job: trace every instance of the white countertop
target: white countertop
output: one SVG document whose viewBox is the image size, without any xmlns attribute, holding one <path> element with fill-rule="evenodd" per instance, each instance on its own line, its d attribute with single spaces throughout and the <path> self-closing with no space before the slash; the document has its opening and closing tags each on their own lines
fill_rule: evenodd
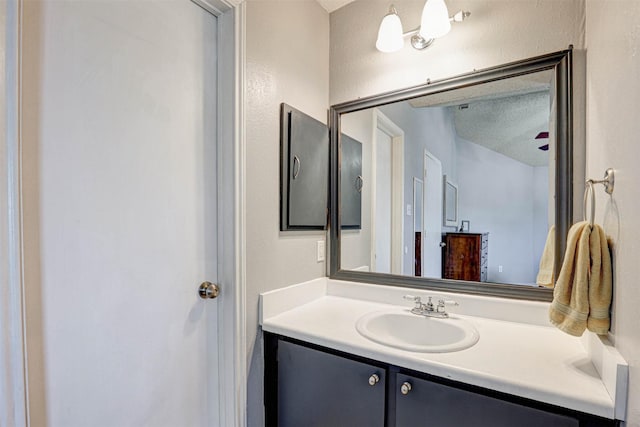
<svg viewBox="0 0 640 427">
<path fill-rule="evenodd" d="M 496 309 L 491 303 L 514 305 L 521 318 L 518 322 L 463 314 L 465 304 L 477 313 L 484 302 L 482 297 L 463 296 L 457 295 L 452 298 L 465 300 L 455 315 L 464 318 L 475 326 L 481 336 L 478 343 L 465 350 L 446 353 L 420 353 L 401 350 L 372 342 L 358 333 L 355 324 L 360 317 L 373 311 L 387 310 L 409 305 L 397 301 L 401 293 L 426 294 L 421 291 L 347 283 L 335 282 L 325 278 L 263 294 L 261 298 L 261 323 L 263 330 L 406 368 L 608 418 L 624 419 L 624 403 L 626 399 L 626 378 L 620 379 L 626 371 L 626 364 L 614 350 L 613 359 L 608 354 L 596 364 L 589 345 L 585 346 L 585 339 L 572 337 L 550 326 L 545 326 L 540 314 L 547 311 L 545 303 L 510 301 L 486 298 L 488 308 Z M 604 366 L 612 360 L 615 364 L 613 384 L 602 379 L 601 372 L 610 377 L 610 367 Z M 382 296 L 395 304 L 389 304 L 377 301 Z M 596 348 L 602 358 L 602 351 L 611 352 L 611 348 Z M 380 296 L 372 296 L 372 289 L 379 290 Z M 357 298 L 359 288 L 366 300 Z"/>
</svg>

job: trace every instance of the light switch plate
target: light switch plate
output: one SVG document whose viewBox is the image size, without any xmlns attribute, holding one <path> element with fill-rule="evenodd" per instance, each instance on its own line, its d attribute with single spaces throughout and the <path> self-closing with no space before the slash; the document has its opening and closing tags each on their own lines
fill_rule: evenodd
<svg viewBox="0 0 640 427">
<path fill-rule="evenodd" d="M 325 242 L 326 241 L 322 240 L 321 241 L 317 241 L 317 262 L 321 262 L 325 261 Z"/>
</svg>

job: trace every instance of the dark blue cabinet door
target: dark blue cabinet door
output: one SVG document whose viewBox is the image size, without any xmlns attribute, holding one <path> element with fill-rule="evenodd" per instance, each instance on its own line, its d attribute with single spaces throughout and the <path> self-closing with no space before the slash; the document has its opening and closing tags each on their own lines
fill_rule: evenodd
<svg viewBox="0 0 640 427">
<path fill-rule="evenodd" d="M 551 413 L 468 391 L 455 388 L 402 374 L 398 374 L 397 378 L 396 403 L 396 427 L 414 427 L 418 426 L 441 427 L 579 427 L 579 421 L 570 417 Z M 410 384 L 411 390 L 406 394 L 401 393 L 401 387 L 405 382 Z"/>
<path fill-rule="evenodd" d="M 289 169 L 289 187 L 288 212 L 289 226 L 296 227 L 314 227 L 325 228 L 327 219 L 328 191 L 329 148 L 328 130 L 327 126 L 309 116 L 294 109 L 290 114 Z"/>
<path fill-rule="evenodd" d="M 329 354 L 280 340 L 278 347 L 278 427 L 384 427 L 385 409 L 385 394 L 386 374 L 384 369 L 371 365 Z M 380 379 L 375 385 L 369 385 L 369 379 L 374 373 Z"/>
</svg>

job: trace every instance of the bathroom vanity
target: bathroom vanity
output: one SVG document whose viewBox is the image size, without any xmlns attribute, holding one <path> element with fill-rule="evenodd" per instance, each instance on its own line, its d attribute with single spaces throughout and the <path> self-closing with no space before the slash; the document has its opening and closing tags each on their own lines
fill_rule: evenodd
<svg viewBox="0 0 640 427">
<path fill-rule="evenodd" d="M 265 339 L 267 380 L 265 394 L 267 409 L 267 426 L 387 426 L 406 427 L 418 425 L 492 427 L 526 427 L 543 426 L 566 427 L 593 426 L 616 426 L 615 421 L 482 388 L 407 369 L 281 336 L 267 333 Z"/>
<path fill-rule="evenodd" d="M 441 273 L 442 177 L 451 175 L 460 189 L 456 196 L 481 231 L 491 233 L 492 259 L 519 253 L 527 268 L 538 265 L 542 246 L 533 251 L 533 236 L 541 242 L 553 225 L 554 239 L 554 267 L 557 275 L 566 246 L 565 236 L 574 218 L 573 182 L 582 182 L 580 168 L 573 168 L 574 151 L 579 154 L 583 145 L 573 142 L 573 48 L 343 103 L 330 107 L 329 232 L 328 277 L 261 294 L 260 323 L 265 334 L 265 405 L 267 426 L 613 426 L 626 419 L 628 365 L 606 338 L 587 332 L 581 338 L 572 337 L 551 326 L 547 318 L 552 289 L 487 281 L 488 239 L 486 234 L 448 233 L 464 243 L 444 242 L 454 259 L 446 261 Z M 538 132 L 517 152 L 492 155 L 479 134 L 462 138 L 472 143 L 427 132 L 422 137 L 404 139 L 404 130 L 394 131 L 392 141 L 369 130 L 398 127 L 414 116 L 414 123 L 424 124 L 423 108 L 439 107 L 438 112 L 460 123 L 471 119 L 456 116 L 471 113 L 479 105 L 489 102 L 486 112 L 514 111 L 525 95 L 527 105 L 539 105 L 542 119 L 537 125 L 549 141 L 544 151 L 536 141 Z M 359 229 L 342 234 L 342 225 L 350 225 L 343 195 L 355 186 L 341 175 L 348 157 L 349 141 L 342 135 L 351 134 L 362 146 L 362 192 Z M 419 229 L 425 231 L 425 245 L 411 259 L 425 260 L 425 274 L 406 268 L 408 248 L 414 245 L 414 235 L 404 236 L 402 229 L 416 229 L 411 207 L 400 196 L 408 184 L 397 177 L 430 177 L 414 204 L 423 199 Z M 531 154 L 525 175 L 526 189 L 518 173 L 512 174 L 515 158 L 523 153 Z M 534 192 L 539 203 L 524 212 L 514 213 Z M 442 151 L 451 164 L 435 160 L 432 151 Z M 457 215 L 444 215 L 445 225 L 457 225 Z M 374 170 L 394 171 L 383 179 Z M 448 310 L 449 316 L 435 319 L 432 315 Z M 423 145 L 409 145 L 409 140 L 424 141 Z M 425 141 L 442 142 L 434 148 Z"/>
<path fill-rule="evenodd" d="M 396 343 L 384 337 L 377 342 L 362 335 L 357 328 L 358 322 L 374 313 L 409 313 L 413 304 L 402 299 L 406 293 L 421 295 L 425 302 L 432 292 L 420 290 L 339 281 L 323 278 L 263 294 L 261 298 L 261 324 L 265 334 L 265 401 L 267 426 L 408 426 L 423 425 L 446 426 L 612 426 L 624 419 L 628 367 L 617 351 L 602 338 L 589 333 L 581 338 L 571 337 L 548 325 L 546 318 L 547 303 L 474 296 L 438 294 L 437 297 L 456 299 L 460 305 L 450 308 L 450 319 L 436 319 L 441 322 L 465 321 L 474 326 L 480 338 L 476 343 L 465 349 L 449 352 L 411 351 L 400 347 L 412 340 L 411 324 L 404 328 L 409 333 Z"/>
</svg>

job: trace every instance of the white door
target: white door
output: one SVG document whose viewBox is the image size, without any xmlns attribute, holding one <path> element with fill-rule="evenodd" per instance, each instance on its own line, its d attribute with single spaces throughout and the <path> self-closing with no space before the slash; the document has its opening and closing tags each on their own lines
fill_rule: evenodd
<svg viewBox="0 0 640 427">
<path fill-rule="evenodd" d="M 216 210 L 216 89 L 217 19 L 188 0 L 154 2 L 82 1 L 24 2 L 23 71 L 25 259 L 31 426 L 70 427 L 156 426 L 161 427 L 217 425 L 216 333 L 217 300 L 200 300 L 196 288 L 204 280 L 217 281 Z"/>
<path fill-rule="evenodd" d="M 424 277 L 441 278 L 441 249 L 440 245 L 441 239 L 443 211 L 443 187 L 442 168 L 440 160 L 427 151 L 425 151 L 424 166 L 424 178 L 425 182 L 424 189 L 424 224 L 425 230 L 424 234 L 423 265 L 422 273 Z"/>
<path fill-rule="evenodd" d="M 375 272 L 384 273 L 391 273 L 392 222 L 392 194 L 391 190 L 392 186 L 392 146 L 393 142 L 391 137 L 380 129 L 376 129 L 375 203 Z"/>
</svg>

